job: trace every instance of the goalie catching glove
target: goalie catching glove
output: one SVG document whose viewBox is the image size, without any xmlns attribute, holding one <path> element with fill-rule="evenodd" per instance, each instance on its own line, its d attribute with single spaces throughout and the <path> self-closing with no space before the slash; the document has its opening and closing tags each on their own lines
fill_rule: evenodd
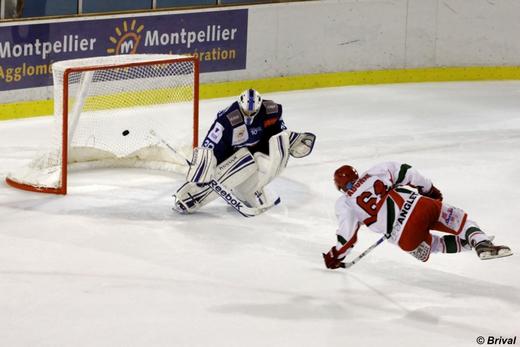
<svg viewBox="0 0 520 347">
<path fill-rule="evenodd" d="M 211 179 L 215 170 L 217 162 L 212 149 L 203 147 L 199 147 L 194 149 L 192 158 L 186 178 L 188 182 L 199 183 L 197 184 L 208 183 Z"/>
<path fill-rule="evenodd" d="M 301 158 L 307 156 L 312 152 L 316 138 L 314 134 L 306 132 L 300 133 L 290 131 L 289 142 L 289 152 L 293 157 L 297 158 Z"/>
</svg>

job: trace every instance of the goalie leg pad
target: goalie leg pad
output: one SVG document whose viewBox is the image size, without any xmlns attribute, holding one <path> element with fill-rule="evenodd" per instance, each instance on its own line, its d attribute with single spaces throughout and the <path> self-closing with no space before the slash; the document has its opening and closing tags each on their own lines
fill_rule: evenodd
<svg viewBox="0 0 520 347">
<path fill-rule="evenodd" d="M 247 148 L 241 148 L 217 167 L 215 174 L 216 179 L 227 187 L 232 189 L 247 180 L 259 170 L 255 161 L 255 160 Z"/>
<path fill-rule="evenodd" d="M 212 149 L 201 147 L 194 149 L 192 159 L 186 178 L 187 182 L 204 183 L 209 182 L 215 170 L 216 164 L 216 159 L 213 153 Z"/>
<path fill-rule="evenodd" d="M 258 152 L 254 154 L 254 159 L 256 163 L 256 170 L 245 180 L 233 190 L 237 196 L 249 206 L 254 207 L 261 207 L 267 205 L 274 205 L 272 199 L 266 192 L 264 187 L 282 172 L 287 165 L 289 157 L 289 136 L 287 132 L 282 132 L 271 137 L 269 141 L 269 155 Z"/>
<path fill-rule="evenodd" d="M 268 205 L 274 205 L 273 203 L 274 199 L 267 193 L 265 187 L 255 191 L 247 190 L 248 187 L 243 188 L 243 184 L 237 188 L 236 195 L 247 205 L 251 207 L 261 208 Z"/>
<path fill-rule="evenodd" d="M 255 190 L 258 190 L 262 188 L 270 182 L 276 177 L 280 175 L 287 165 L 289 158 L 289 134 L 285 131 L 273 136 L 269 140 L 269 156 L 259 152 L 254 154 L 258 167 L 258 181 Z"/>
<path fill-rule="evenodd" d="M 250 152 L 245 147 L 236 152 L 217 167 L 215 173 L 215 178 L 227 187 L 231 189 L 247 181 L 251 176 L 257 172 L 256 162 Z M 174 209 L 182 213 L 192 213 L 218 197 L 218 195 L 206 184 L 197 184 L 193 182 L 185 182 L 177 191 L 174 195 L 175 201 Z"/>
<path fill-rule="evenodd" d="M 181 213 L 192 213 L 213 200 L 217 197 L 211 188 L 206 185 L 202 186 L 192 182 L 187 182 L 181 186 L 174 195 L 174 209 Z"/>
</svg>

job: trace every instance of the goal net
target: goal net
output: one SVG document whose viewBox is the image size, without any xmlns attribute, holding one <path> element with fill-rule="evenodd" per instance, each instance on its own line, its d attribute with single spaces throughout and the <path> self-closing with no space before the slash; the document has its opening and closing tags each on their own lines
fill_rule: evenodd
<svg viewBox="0 0 520 347">
<path fill-rule="evenodd" d="M 88 58 L 63 61 L 53 64 L 54 92 L 54 125 L 47 144 L 42 146 L 44 150 L 27 166 L 9 174 L 6 179 L 7 183 L 17 188 L 48 193 L 67 194 L 67 170 L 72 167 L 88 168 L 99 167 L 142 167 L 161 170 L 182 171 L 181 166 L 185 164 L 182 155 L 189 157 L 198 140 L 198 61 L 190 56 L 136 54 Z M 176 149 L 181 155 L 175 153 L 168 146 Z"/>
</svg>

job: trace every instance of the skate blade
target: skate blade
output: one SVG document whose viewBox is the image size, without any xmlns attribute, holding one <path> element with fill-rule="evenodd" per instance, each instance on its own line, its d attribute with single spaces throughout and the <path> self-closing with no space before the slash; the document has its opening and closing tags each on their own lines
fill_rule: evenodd
<svg viewBox="0 0 520 347">
<path fill-rule="evenodd" d="M 481 253 L 479 257 L 480 257 L 481 260 L 487 260 L 500 258 L 510 256 L 514 254 L 509 250 L 502 250 L 497 254 L 491 254 L 491 252 L 485 252 Z"/>
</svg>

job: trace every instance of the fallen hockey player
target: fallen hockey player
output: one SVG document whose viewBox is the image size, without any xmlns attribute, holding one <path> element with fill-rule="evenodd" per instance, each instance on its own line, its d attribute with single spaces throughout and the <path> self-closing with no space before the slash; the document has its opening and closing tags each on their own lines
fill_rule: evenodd
<svg viewBox="0 0 520 347">
<path fill-rule="evenodd" d="M 511 249 L 506 246 L 496 246 L 491 242 L 492 238 L 484 233 L 475 222 L 468 219 L 466 213 L 462 210 L 442 202 L 443 196 L 430 180 L 409 165 L 392 162 L 375 165 L 359 177 L 357 171 L 347 164 L 337 169 L 334 174 L 334 181 L 337 188 L 343 193 L 336 203 L 335 210 L 339 225 L 337 232 L 337 244 L 331 248 L 329 252 L 323 254 L 326 267 L 332 269 L 345 267 L 344 259 L 356 242 L 358 231 L 361 225 L 365 225 L 372 231 L 382 234 L 391 242 L 421 261 L 426 262 L 431 253 L 456 253 L 474 249 L 480 259 L 493 259 L 512 255 Z M 446 234 L 441 236 L 431 234 L 431 229 Z M 411 189 L 402 186 L 417 188 L 418 193 Z"/>
<path fill-rule="evenodd" d="M 193 213 L 211 201 L 220 196 L 241 213 L 246 216 L 258 214 L 270 208 L 280 200 L 266 193 L 265 186 L 281 173 L 287 165 L 289 155 L 296 158 L 305 157 L 311 153 L 315 140 L 315 135 L 308 133 L 299 133 L 288 131 L 282 118 L 282 106 L 270 100 L 263 100 L 260 94 L 252 89 L 247 89 L 230 106 L 218 113 L 203 142 L 202 147 L 195 148 L 185 182 L 174 195 L 175 200 L 174 209 L 182 213 Z M 239 208 L 244 206 L 253 212 L 247 214 Z"/>
</svg>

